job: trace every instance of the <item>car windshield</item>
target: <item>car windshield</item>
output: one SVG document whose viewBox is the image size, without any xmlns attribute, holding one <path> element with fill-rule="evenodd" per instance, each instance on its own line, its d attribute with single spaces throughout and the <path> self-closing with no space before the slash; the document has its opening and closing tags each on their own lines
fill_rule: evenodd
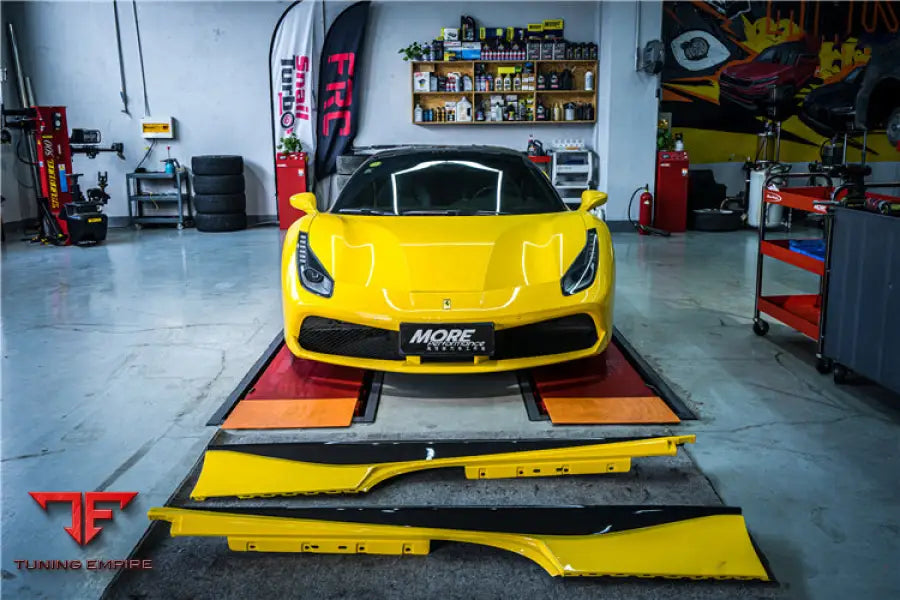
<svg viewBox="0 0 900 600">
<path fill-rule="evenodd" d="M 372 158 L 356 172 L 342 191 L 331 212 L 343 214 L 411 215 L 481 215 L 549 213 L 569 210 L 550 186 L 548 180 L 525 156 L 473 151 L 428 151 Z"/>
</svg>

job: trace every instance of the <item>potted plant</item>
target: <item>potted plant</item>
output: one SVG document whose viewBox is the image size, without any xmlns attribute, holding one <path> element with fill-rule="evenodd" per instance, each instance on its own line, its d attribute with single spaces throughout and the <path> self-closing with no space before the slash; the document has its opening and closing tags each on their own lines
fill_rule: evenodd
<svg viewBox="0 0 900 600">
<path fill-rule="evenodd" d="M 425 52 L 425 48 L 417 42 L 413 42 L 408 46 L 399 50 L 398 53 L 403 55 L 403 61 L 421 61 Z"/>
<path fill-rule="evenodd" d="M 294 135 L 292 134 L 288 136 L 282 137 L 277 147 L 277 150 L 285 154 L 295 154 L 303 151 L 302 142 Z"/>
</svg>

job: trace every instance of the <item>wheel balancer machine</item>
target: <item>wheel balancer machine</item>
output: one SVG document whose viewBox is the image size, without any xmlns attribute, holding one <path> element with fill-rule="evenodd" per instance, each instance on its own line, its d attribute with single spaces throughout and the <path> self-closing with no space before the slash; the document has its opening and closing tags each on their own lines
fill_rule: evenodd
<svg viewBox="0 0 900 600">
<path fill-rule="evenodd" d="M 99 146 L 101 136 L 98 130 L 74 129 L 70 138 L 68 131 L 65 106 L 33 106 L 25 109 L 2 109 L 3 126 L 22 130 L 24 135 L 32 138 L 28 154 L 32 171 L 40 228 L 36 241 L 58 245 L 99 243 L 106 238 L 108 220 L 102 209 L 109 199 L 106 173 L 98 173 L 98 187 L 89 189 L 86 198 L 77 180 L 83 174 L 72 172 L 72 153 L 81 153 L 92 159 L 102 152 L 114 152 L 123 159 L 123 143 L 114 143 L 106 147 Z"/>
</svg>

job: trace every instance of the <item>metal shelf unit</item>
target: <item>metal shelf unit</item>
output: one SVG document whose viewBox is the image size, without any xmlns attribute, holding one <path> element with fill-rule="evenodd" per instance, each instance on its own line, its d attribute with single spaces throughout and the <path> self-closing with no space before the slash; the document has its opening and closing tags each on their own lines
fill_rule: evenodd
<svg viewBox="0 0 900 600">
<path fill-rule="evenodd" d="M 179 230 L 184 228 L 186 222 L 193 219 L 193 215 L 190 200 L 190 182 L 186 169 L 180 168 L 173 173 L 159 172 L 134 172 L 126 174 L 127 199 L 130 223 L 139 229 L 142 224 L 175 224 Z M 177 215 L 158 215 L 148 216 L 144 214 L 144 207 L 145 203 L 177 203 Z M 171 181 L 175 192 L 156 193 L 147 191 L 142 186 L 142 181 Z M 187 218 L 185 218 L 185 207 L 187 211 Z"/>
</svg>

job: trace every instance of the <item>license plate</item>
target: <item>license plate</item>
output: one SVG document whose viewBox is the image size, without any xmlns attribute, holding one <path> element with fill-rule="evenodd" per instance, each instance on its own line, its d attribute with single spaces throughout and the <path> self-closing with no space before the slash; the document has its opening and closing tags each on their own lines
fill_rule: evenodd
<svg viewBox="0 0 900 600">
<path fill-rule="evenodd" d="M 494 350 L 494 327 L 492 323 L 444 324 L 411 324 L 401 323 L 400 328 L 400 350 L 402 354 L 418 356 L 423 355 L 463 356 L 490 355 Z"/>
</svg>

